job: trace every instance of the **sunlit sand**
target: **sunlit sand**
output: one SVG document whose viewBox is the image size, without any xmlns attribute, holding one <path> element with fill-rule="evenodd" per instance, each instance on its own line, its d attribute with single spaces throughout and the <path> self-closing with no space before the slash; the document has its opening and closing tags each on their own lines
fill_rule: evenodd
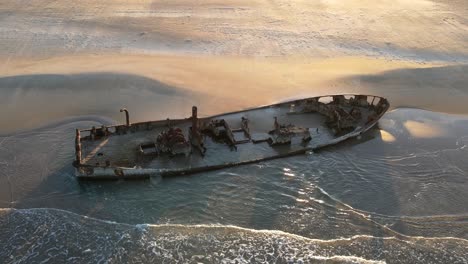
<svg viewBox="0 0 468 264">
<path fill-rule="evenodd" d="M 464 103 L 468 98 L 464 87 L 468 83 L 463 64 L 468 62 L 466 39 L 468 29 L 464 21 L 466 14 L 462 1 L 322 1 L 201 1 L 113 1 L 35 1 L 24 6 L 10 0 L 1 2 L 0 8 L 5 11 L 0 29 L 0 79 L 2 114 L 0 120 L 3 132 L 36 127 L 46 122 L 58 120 L 70 115 L 99 114 L 117 118 L 110 105 L 117 109 L 126 103 L 136 120 L 160 118 L 157 111 L 150 111 L 149 104 L 144 103 L 145 94 L 132 88 L 143 84 L 135 79 L 147 78 L 156 81 L 151 86 L 149 97 L 156 96 L 160 85 L 172 86 L 184 104 L 200 104 L 201 114 L 210 114 L 271 103 L 293 98 L 340 93 L 366 93 L 382 95 L 389 99 L 393 107 L 410 106 L 446 112 L 467 113 Z M 98 74 L 111 74 L 115 76 L 133 75 L 117 89 L 127 89 L 129 96 L 141 97 L 139 107 L 126 100 L 109 101 L 106 91 L 117 86 L 108 77 L 102 78 Z M 41 88 L 51 86 L 67 88 L 66 82 L 56 82 L 74 74 L 73 90 L 56 89 L 52 95 Z M 159 107 L 164 112 L 178 110 L 182 105 Z M 86 74 L 89 78 L 83 81 L 84 90 L 79 89 L 79 74 Z M 89 105 L 87 112 L 75 106 Z M 181 90 L 197 93 L 180 95 Z M 46 74 L 62 76 L 48 79 Z M 432 91 L 430 96 L 424 95 L 422 91 Z"/>
<path fill-rule="evenodd" d="M 423 122 L 413 121 L 408 121 L 404 123 L 404 127 L 407 129 L 411 136 L 419 138 L 433 138 L 442 136 L 446 134 L 447 133 L 446 129 L 439 124 L 428 124 Z"/>
</svg>

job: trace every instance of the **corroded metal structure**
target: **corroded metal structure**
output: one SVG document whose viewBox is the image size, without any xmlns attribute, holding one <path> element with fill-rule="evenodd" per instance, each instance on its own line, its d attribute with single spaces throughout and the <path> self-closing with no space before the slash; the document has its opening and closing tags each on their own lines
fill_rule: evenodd
<svg viewBox="0 0 468 264">
<path fill-rule="evenodd" d="M 75 164 L 77 177 L 84 179 L 127 179 L 144 178 L 154 175 L 170 176 L 175 175 L 185 175 L 302 154 L 329 146 L 360 135 L 373 127 L 389 108 L 389 103 L 385 98 L 369 95 L 330 95 L 296 100 L 208 117 L 199 117 L 197 107 L 192 107 L 192 115 L 184 119 L 178 119 L 130 123 L 128 110 L 121 109 L 126 115 L 126 124 L 95 128 L 76 130 L 75 143 Z"/>
</svg>

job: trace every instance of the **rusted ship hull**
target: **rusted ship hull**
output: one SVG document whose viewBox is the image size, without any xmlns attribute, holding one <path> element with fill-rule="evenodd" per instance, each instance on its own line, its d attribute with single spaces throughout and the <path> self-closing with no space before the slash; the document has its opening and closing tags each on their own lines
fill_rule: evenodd
<svg viewBox="0 0 468 264">
<path fill-rule="evenodd" d="M 329 146 L 360 135 L 373 127 L 389 108 L 389 103 L 385 98 L 369 95 L 332 95 L 295 100 L 246 110 L 199 118 L 196 107 L 192 107 L 192 116 L 182 119 L 151 121 L 131 124 L 126 109 L 127 119 L 126 124 L 81 130 L 77 129 L 75 142 L 76 156 L 74 163 L 77 177 L 81 179 L 133 179 L 146 178 L 154 175 L 171 176 L 192 174 L 297 155 Z"/>
</svg>

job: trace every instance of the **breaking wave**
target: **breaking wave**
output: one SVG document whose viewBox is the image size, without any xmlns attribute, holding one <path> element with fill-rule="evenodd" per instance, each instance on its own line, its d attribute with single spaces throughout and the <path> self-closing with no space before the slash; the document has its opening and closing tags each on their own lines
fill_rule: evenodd
<svg viewBox="0 0 468 264">
<path fill-rule="evenodd" d="M 113 121 L 102 117 L 90 116 L 74 117 L 36 129 L 0 137 L 0 182 L 4 189 L 0 194 L 3 207 L 34 208 L 40 209 L 0 209 L 0 263 L 34 263 L 38 262 L 97 263 L 308 263 L 467 263 L 468 236 L 466 202 L 466 162 L 468 118 L 412 109 L 399 109 L 386 114 L 379 124 L 380 128 L 359 140 L 358 145 L 351 142 L 310 155 L 209 173 L 192 178 L 152 179 L 146 182 L 85 184 L 75 180 L 70 162 L 73 158 L 73 131 L 76 126 L 84 127 Z M 52 207 L 65 209 L 47 209 L 42 207 Z"/>
<path fill-rule="evenodd" d="M 468 240 L 458 238 L 394 237 L 379 237 L 363 235 L 326 240 L 310 238 L 274 230 L 258 230 L 226 225 L 183 225 L 173 224 L 155 225 L 147 224 L 131 225 L 96 219 L 61 210 L 40 208 L 42 209 L 0 209 L 0 247 L 0 262 L 5 263 L 25 263 L 53 261 L 57 262 L 78 263 L 88 262 L 99 263 L 141 263 L 294 263 L 396 263 L 404 261 L 410 263 L 420 262 L 427 263 L 466 263 L 468 259 L 466 255 Z"/>
</svg>

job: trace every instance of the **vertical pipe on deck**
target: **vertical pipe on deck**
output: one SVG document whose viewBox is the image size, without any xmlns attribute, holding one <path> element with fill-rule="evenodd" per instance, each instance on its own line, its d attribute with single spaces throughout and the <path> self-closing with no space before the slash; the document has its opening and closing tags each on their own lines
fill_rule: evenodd
<svg viewBox="0 0 468 264">
<path fill-rule="evenodd" d="M 198 107 L 194 106 L 192 108 L 192 130 L 193 132 L 197 132 L 198 130 L 198 121 L 197 112 L 197 108 Z"/>
<path fill-rule="evenodd" d="M 127 109 L 126 108 L 122 108 L 121 110 L 120 108 L 120 112 L 125 112 L 126 118 L 126 126 L 129 127 L 130 125 L 129 117 L 129 113 Z"/>
</svg>

